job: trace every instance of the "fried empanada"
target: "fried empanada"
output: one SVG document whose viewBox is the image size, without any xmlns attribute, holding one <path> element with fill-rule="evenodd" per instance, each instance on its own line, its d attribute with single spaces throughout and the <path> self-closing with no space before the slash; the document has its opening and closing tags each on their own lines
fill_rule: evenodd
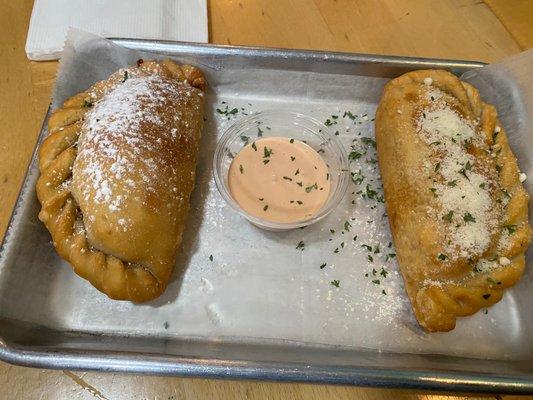
<svg viewBox="0 0 533 400">
<path fill-rule="evenodd" d="M 386 86 L 376 114 L 376 135 L 378 159 L 383 181 L 387 212 L 392 231 L 399 264 L 413 309 L 420 325 L 428 331 L 448 331 L 455 327 L 456 317 L 470 315 L 499 301 L 505 289 L 516 283 L 522 275 L 525 264 L 525 252 L 531 237 L 531 229 L 528 222 L 528 195 L 520 182 L 526 177 L 520 173 L 504 129 L 499 122 L 495 107 L 483 102 L 475 88 L 448 72 L 440 70 L 421 70 L 408 73 L 390 81 Z"/>
<path fill-rule="evenodd" d="M 203 118 L 205 80 L 200 70 L 168 60 L 160 62 L 139 60 L 137 67 L 122 69 L 83 92 L 67 100 L 49 119 L 49 134 L 39 149 L 39 167 L 41 175 L 37 183 L 37 194 L 42 206 L 39 216 L 50 232 L 57 252 L 72 265 L 74 271 L 112 299 L 144 302 L 158 297 L 165 289 L 174 266 L 189 207 L 189 199 L 195 183 L 195 171 Z"/>
</svg>

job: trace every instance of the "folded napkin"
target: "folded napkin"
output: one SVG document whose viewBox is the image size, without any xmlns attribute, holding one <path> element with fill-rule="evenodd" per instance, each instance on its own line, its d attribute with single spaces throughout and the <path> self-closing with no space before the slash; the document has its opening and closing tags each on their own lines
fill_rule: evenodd
<svg viewBox="0 0 533 400">
<path fill-rule="evenodd" d="M 26 52 L 29 59 L 36 60 L 51 60 L 60 58 L 68 28 L 73 27 L 106 37 L 139 38 L 161 40 L 175 40 L 197 42 L 207 42 L 208 36 L 206 0 L 35 0 L 26 43 Z"/>
</svg>

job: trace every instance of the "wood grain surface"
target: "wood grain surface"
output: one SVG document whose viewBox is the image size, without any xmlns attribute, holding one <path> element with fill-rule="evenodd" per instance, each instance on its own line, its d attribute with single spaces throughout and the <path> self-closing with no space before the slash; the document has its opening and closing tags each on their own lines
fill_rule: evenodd
<svg viewBox="0 0 533 400">
<path fill-rule="evenodd" d="M 533 29 L 527 15 L 531 15 L 533 1 L 521 1 L 522 13 L 508 12 L 509 7 L 498 7 L 498 18 L 484 2 L 473 0 L 256 0 L 208 0 L 210 39 L 213 43 L 328 50 L 478 60 L 490 62 L 518 52 L 531 45 L 531 41 L 514 38 L 531 37 Z M 316 385 L 221 381 L 95 373 L 76 373 L 23 368 L 0 363 L 0 399 L 165 399 L 328 399 L 332 398 L 347 399 L 455 399 L 466 397 L 416 393 L 409 391 Z M 0 0 L 0 175 L 0 238 L 4 233 L 49 102 L 57 66 L 56 62 L 33 63 L 27 60 L 24 49 L 33 0 Z M 492 6 L 496 3 L 513 3 L 505 0 L 491 0 Z M 504 396 L 507 400 L 516 397 Z"/>
</svg>

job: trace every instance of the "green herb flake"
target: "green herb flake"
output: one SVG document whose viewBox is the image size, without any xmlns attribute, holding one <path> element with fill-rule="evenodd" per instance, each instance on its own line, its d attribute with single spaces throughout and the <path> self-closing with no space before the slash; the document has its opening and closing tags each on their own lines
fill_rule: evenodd
<svg viewBox="0 0 533 400">
<path fill-rule="evenodd" d="M 350 225 L 349 221 L 345 221 L 344 226 L 344 230 L 348 232 L 350 231 L 351 223 Z"/>
<path fill-rule="evenodd" d="M 263 165 L 264 163 L 265 165 L 269 163 L 270 161 L 270 159 L 264 159 L 263 161 Z"/>
<path fill-rule="evenodd" d="M 453 180 L 448 182 L 447 181 L 447 186 L 451 187 L 455 187 L 457 184 L 457 180 Z"/>
<path fill-rule="evenodd" d="M 299 174 L 301 172 L 299 171 L 301 170 L 297 169 L 294 174 L 295 176 Z"/>
<path fill-rule="evenodd" d="M 362 244 L 361 247 L 365 248 L 366 250 L 371 252 L 372 250 L 372 246 L 370 246 L 366 244 Z"/>
<path fill-rule="evenodd" d="M 340 286 L 340 281 L 338 280 L 334 280 L 330 282 L 331 284 L 332 285 L 336 287 L 337 288 L 341 287 Z"/>
<path fill-rule="evenodd" d="M 264 150 L 264 156 L 262 157 L 266 158 L 270 157 L 273 153 L 273 150 L 272 149 L 268 149 L 265 145 Z"/>
<path fill-rule="evenodd" d="M 266 204 L 263 208 L 264 211 L 267 211 L 269 206 L 267 205 Z"/>
<path fill-rule="evenodd" d="M 382 266 L 380 273 L 380 275 L 384 277 L 385 278 L 387 277 L 388 273 L 388 271 L 384 268 Z"/>
<path fill-rule="evenodd" d="M 318 186 L 316 182 L 314 184 L 306 187 L 305 190 L 306 193 L 310 193 L 313 189 L 317 190 L 318 188 Z"/>
<path fill-rule="evenodd" d="M 468 212 L 466 212 L 463 216 L 463 220 L 466 222 L 471 222 L 475 223 L 476 221 L 476 219 Z"/>
<path fill-rule="evenodd" d="M 292 181 L 292 178 L 285 176 L 283 176 L 284 181 L 285 180 Z"/>
<path fill-rule="evenodd" d="M 289 141 L 291 144 L 294 143 L 294 139 L 292 137 Z"/>
<path fill-rule="evenodd" d="M 378 279 L 373 280 L 371 281 L 373 284 L 380 285 L 380 280 Z"/>
<path fill-rule="evenodd" d="M 517 229 L 517 225 L 504 225 L 503 228 L 507 230 L 508 234 L 510 235 L 515 233 Z"/>
<path fill-rule="evenodd" d="M 214 259 L 214 258 L 212 254 L 209 256 L 209 259 L 212 263 Z"/>
<path fill-rule="evenodd" d="M 437 260 L 443 261 L 447 259 L 447 256 L 445 254 L 441 253 L 440 253 L 437 258 L 439 259 Z"/>
<path fill-rule="evenodd" d="M 368 146 L 373 146 L 371 147 L 376 148 L 376 143 L 374 139 L 367 137 L 362 137 L 361 140 L 364 144 Z"/>
<path fill-rule="evenodd" d="M 240 173 L 243 174 L 244 173 L 244 169 L 241 163 L 239 166 Z"/>
<path fill-rule="evenodd" d="M 255 151 L 257 151 L 257 148 L 255 142 L 253 142 L 251 146 L 254 150 Z"/>
<path fill-rule="evenodd" d="M 320 265 L 320 269 L 324 269 L 327 265 L 327 263 L 324 263 Z"/>
<path fill-rule="evenodd" d="M 441 218 L 443 219 L 443 220 L 447 222 L 451 222 L 453 217 L 454 212 L 455 211 L 451 210 Z"/>
<path fill-rule="evenodd" d="M 359 159 L 361 156 L 362 158 L 362 153 L 359 152 L 355 150 L 354 150 L 349 153 L 349 157 L 348 157 L 350 161 L 353 161 Z"/>
<path fill-rule="evenodd" d="M 481 189 L 485 189 L 485 182 L 483 182 L 479 184 L 479 186 Z"/>
<path fill-rule="evenodd" d="M 299 241 L 299 242 L 296 247 L 296 249 L 303 251 L 305 247 L 305 243 L 303 241 Z"/>
<path fill-rule="evenodd" d="M 303 202 L 299 200 L 295 201 L 298 203 L 296 204 L 302 205 L 303 203 Z"/>
<path fill-rule="evenodd" d="M 435 172 L 438 172 L 440 170 L 441 164 L 439 161 L 435 166 L 434 169 Z"/>
<path fill-rule="evenodd" d="M 373 262 L 374 261 L 373 257 L 369 254 L 368 253 L 367 257 L 370 262 Z"/>
<path fill-rule="evenodd" d="M 93 103 L 87 100 L 84 100 L 82 106 L 82 107 L 87 108 L 89 108 L 93 106 Z"/>
<path fill-rule="evenodd" d="M 290 156 L 292 162 L 293 160 L 294 162 L 295 158 L 294 156 Z"/>
</svg>

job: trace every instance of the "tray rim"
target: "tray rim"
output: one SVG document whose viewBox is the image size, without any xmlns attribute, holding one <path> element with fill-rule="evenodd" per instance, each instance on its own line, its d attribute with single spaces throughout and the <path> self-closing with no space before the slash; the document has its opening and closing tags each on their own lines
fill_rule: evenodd
<svg viewBox="0 0 533 400">
<path fill-rule="evenodd" d="M 533 377 L 513 376 L 496 376 L 489 374 L 453 372 L 443 370 L 435 371 L 419 369 L 407 369 L 335 366 L 316 366 L 294 363 L 191 358 L 182 356 L 122 351 L 80 350 L 44 348 L 32 346 L 10 345 L 0 338 L 0 360 L 17 365 L 40 368 L 132 373 L 169 376 L 184 376 L 227 379 L 238 379 L 349 385 L 461 392 L 533 394 Z M 157 53 L 169 52 L 173 49 L 191 53 L 228 56 L 235 55 L 264 58 L 276 58 L 287 60 L 323 61 L 327 60 L 345 63 L 377 64 L 418 69 L 426 67 L 459 68 L 479 68 L 487 64 L 482 62 L 457 60 L 322 51 L 205 44 L 173 41 L 157 41 L 141 39 L 111 38 L 114 43 L 133 49 Z M 0 247 L 0 259 L 14 225 L 16 214 L 21 205 L 22 196 L 28 189 L 28 181 L 32 167 L 36 164 L 39 145 L 43 137 L 51 110 L 50 106 L 44 119 L 21 187 Z"/>
</svg>

